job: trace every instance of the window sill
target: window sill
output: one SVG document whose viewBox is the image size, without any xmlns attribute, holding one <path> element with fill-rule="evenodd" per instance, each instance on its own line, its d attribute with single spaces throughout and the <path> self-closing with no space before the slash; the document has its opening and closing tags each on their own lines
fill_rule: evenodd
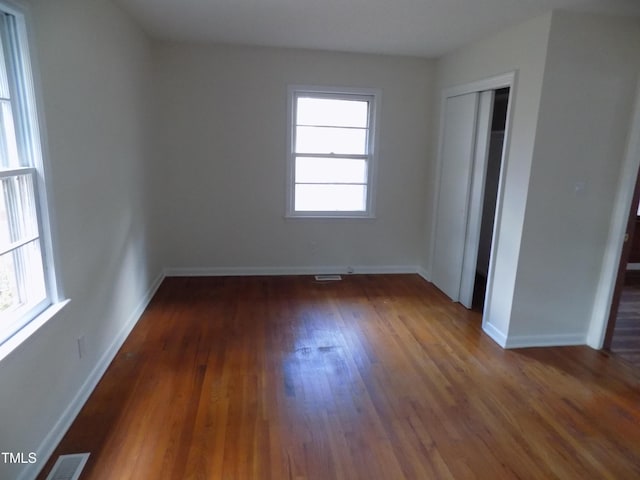
<svg viewBox="0 0 640 480">
<path fill-rule="evenodd" d="M 321 213 L 297 213 L 293 214 L 286 214 L 285 217 L 286 220 L 311 219 L 325 219 L 334 220 L 338 219 L 353 220 L 374 220 L 376 217 L 372 214 L 343 214 Z"/>
<path fill-rule="evenodd" d="M 25 342 L 44 325 L 64 308 L 70 301 L 69 298 L 53 304 L 46 308 L 43 312 L 38 315 L 30 322 L 3 343 L 0 347 L 0 362 L 21 346 Z"/>
</svg>

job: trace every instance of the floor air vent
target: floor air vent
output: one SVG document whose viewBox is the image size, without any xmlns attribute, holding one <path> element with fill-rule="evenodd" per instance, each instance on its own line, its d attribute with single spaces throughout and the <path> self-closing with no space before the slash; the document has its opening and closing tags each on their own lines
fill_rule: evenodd
<svg viewBox="0 0 640 480">
<path fill-rule="evenodd" d="M 50 473 L 46 480 L 78 480 L 90 454 L 88 453 L 77 454 L 63 455 L 59 456 Z"/>
<path fill-rule="evenodd" d="M 315 275 L 315 280 L 318 281 L 338 281 L 342 280 L 342 279 L 341 275 L 333 274 L 325 274 L 323 275 Z"/>
</svg>

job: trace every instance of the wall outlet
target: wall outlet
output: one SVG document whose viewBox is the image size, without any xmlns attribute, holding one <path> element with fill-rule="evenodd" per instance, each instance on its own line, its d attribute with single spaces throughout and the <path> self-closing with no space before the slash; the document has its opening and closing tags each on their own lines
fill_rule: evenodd
<svg viewBox="0 0 640 480">
<path fill-rule="evenodd" d="M 86 354 L 86 349 L 85 336 L 83 335 L 77 338 L 77 343 L 78 353 L 79 359 L 82 359 Z"/>
<path fill-rule="evenodd" d="M 354 272 L 354 268 L 351 266 L 347 266 L 347 274 L 353 274 Z"/>
</svg>

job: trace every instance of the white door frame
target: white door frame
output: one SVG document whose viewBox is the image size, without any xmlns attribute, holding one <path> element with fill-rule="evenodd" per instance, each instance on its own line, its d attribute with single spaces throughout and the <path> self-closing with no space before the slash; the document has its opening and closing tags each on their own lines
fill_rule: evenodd
<svg viewBox="0 0 640 480">
<path fill-rule="evenodd" d="M 636 96 L 629 134 L 627 140 L 627 145 L 618 183 L 619 187 L 614 205 L 608 238 L 603 257 L 603 263 L 599 281 L 594 301 L 589 329 L 587 335 L 587 343 L 591 348 L 599 349 L 603 347 L 609 315 L 611 309 L 617 274 L 625 237 L 628 219 L 640 164 L 640 81 L 636 90 Z"/>
<path fill-rule="evenodd" d="M 466 224 L 466 233 L 459 294 L 458 301 L 468 309 L 472 308 L 474 286 L 476 277 L 477 261 L 480 239 L 489 151 L 491 140 L 491 130 L 495 97 L 495 89 L 482 91 L 479 95 L 479 102 L 477 120 L 475 127 L 474 155 L 473 156 L 470 187 L 467 197 L 468 204 Z"/>
<path fill-rule="evenodd" d="M 438 180 L 435 185 L 433 212 L 431 226 L 431 238 L 435 239 L 441 171 L 442 173 L 444 129 L 444 118 L 446 103 L 448 98 L 471 93 L 477 93 L 489 90 L 495 90 L 509 87 L 508 107 L 502 156 L 494 226 L 492 246 L 488 274 L 485 307 L 485 312 L 490 304 L 492 291 L 495 260 L 493 255 L 499 236 L 499 228 L 502 209 L 505 176 L 510 139 L 510 128 L 515 96 L 514 94 L 517 80 L 517 71 L 514 71 L 470 83 L 444 89 L 441 97 L 440 124 L 438 154 L 435 176 Z M 467 248 L 475 248 L 475 257 L 477 257 L 477 241 L 473 247 L 465 238 L 465 251 L 463 255 L 469 259 L 474 257 L 471 252 L 467 252 Z M 430 246 L 430 266 L 434 265 L 435 251 L 435 241 Z M 480 205 L 480 209 L 472 208 L 477 216 L 482 209 Z M 463 269 L 466 275 L 470 275 L 470 269 Z M 475 269 L 471 272 L 475 279 Z M 469 223 L 469 218 L 467 218 L 467 226 Z"/>
</svg>

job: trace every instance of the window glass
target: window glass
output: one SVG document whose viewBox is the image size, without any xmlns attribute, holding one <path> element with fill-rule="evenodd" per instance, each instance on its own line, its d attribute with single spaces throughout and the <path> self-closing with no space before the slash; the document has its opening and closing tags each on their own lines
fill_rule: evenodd
<svg viewBox="0 0 640 480">
<path fill-rule="evenodd" d="M 366 208 L 366 185 L 341 185 L 319 184 L 296 184 L 296 210 L 303 211 L 360 211 Z"/>
<path fill-rule="evenodd" d="M 324 154 L 328 153 L 339 154 L 355 154 L 364 155 L 366 152 L 366 130 L 362 129 L 332 128 L 334 127 L 316 127 L 298 126 L 296 130 L 296 153 L 313 153 Z"/>
<path fill-rule="evenodd" d="M 367 175 L 366 160 L 360 159 L 343 158 L 307 157 L 297 157 L 295 169 L 296 178 L 295 179 L 296 183 L 366 183 L 367 179 Z"/>
<path fill-rule="evenodd" d="M 355 127 L 367 128 L 368 124 L 368 102 L 364 101 L 342 100 L 336 99 L 299 97 L 297 107 L 297 125 L 324 126 Z"/>
</svg>

